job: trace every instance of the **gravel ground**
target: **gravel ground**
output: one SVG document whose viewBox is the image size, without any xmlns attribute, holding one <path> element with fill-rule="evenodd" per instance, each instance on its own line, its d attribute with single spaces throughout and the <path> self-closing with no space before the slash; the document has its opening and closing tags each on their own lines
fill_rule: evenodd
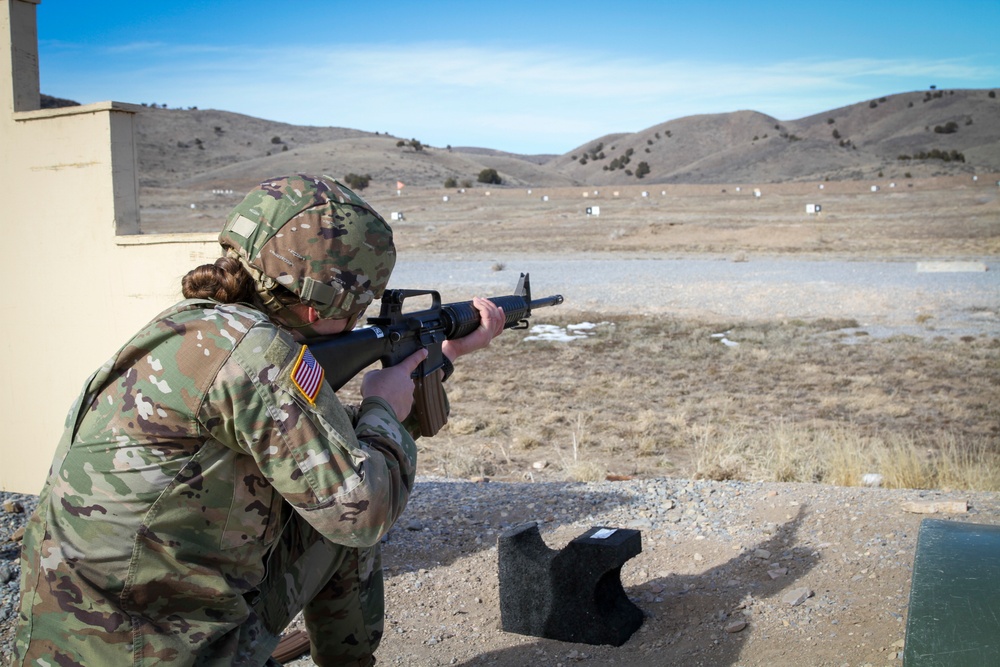
<svg viewBox="0 0 1000 667">
<path fill-rule="evenodd" d="M 905 504 L 959 499 L 970 504 L 969 512 L 947 518 L 1000 525 L 1000 495 L 669 479 L 592 483 L 479 483 L 422 477 L 405 516 L 385 540 L 384 557 L 387 580 L 387 632 L 378 656 L 382 665 L 572 665 L 740 665 L 744 667 L 796 664 L 846 666 L 900 664 L 912 563 L 921 515 L 904 510 Z M 536 521 L 548 545 L 555 550 L 596 525 L 640 530 L 644 551 L 624 565 L 621 576 L 626 592 L 647 616 L 641 629 L 621 647 L 573 644 L 506 633 L 500 627 L 496 540 L 504 530 L 528 521 Z M 293 664 L 300 667 L 312 664 L 307 658 Z"/>
<path fill-rule="evenodd" d="M 12 636 L 20 595 L 19 587 L 20 569 L 18 560 L 20 555 L 20 539 L 18 532 L 24 525 L 37 504 L 37 496 L 0 492 L 0 655 L 5 663 L 13 648 Z"/>
<path fill-rule="evenodd" d="M 589 665 L 817 665 L 848 666 L 900 664 L 912 563 L 920 521 L 928 515 L 906 511 L 906 504 L 949 500 L 968 502 L 969 512 L 944 518 L 1000 525 L 1000 494 L 988 494 L 663 479 L 592 483 L 496 483 L 420 477 L 406 514 L 384 541 L 387 608 L 386 634 L 378 654 L 380 664 L 411 665 Z M 496 540 L 505 529 L 530 521 L 536 522 L 550 548 L 557 549 L 595 525 L 640 530 L 643 552 L 626 562 L 620 575 L 627 594 L 645 613 L 644 625 L 621 647 L 574 644 L 507 633 L 500 629 Z M 17 602 L 17 545 L 7 540 L 28 514 L 0 513 L 4 583 L 0 597 L 4 656 L 10 652 L 9 636 Z M 32 496 L 0 494 L 32 510 Z M 298 667 L 312 665 L 308 656 L 288 664 Z"/>
</svg>

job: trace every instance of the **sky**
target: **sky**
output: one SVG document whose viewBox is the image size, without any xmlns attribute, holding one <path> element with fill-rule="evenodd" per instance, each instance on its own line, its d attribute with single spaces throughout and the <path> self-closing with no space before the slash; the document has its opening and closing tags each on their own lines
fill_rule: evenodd
<svg viewBox="0 0 1000 667">
<path fill-rule="evenodd" d="M 389 134 L 439 147 L 475 146 L 526 154 L 562 154 L 609 133 L 633 132 L 685 116 L 754 109 L 785 122 L 883 96 L 919 89 L 1000 88 L 1000 0 L 772 2 L 641 0 L 494 2 L 351 0 L 270 0 L 42 0 L 37 9 L 41 92 L 85 103 L 112 101 L 225 110 L 298 125 L 335 126 Z"/>
</svg>

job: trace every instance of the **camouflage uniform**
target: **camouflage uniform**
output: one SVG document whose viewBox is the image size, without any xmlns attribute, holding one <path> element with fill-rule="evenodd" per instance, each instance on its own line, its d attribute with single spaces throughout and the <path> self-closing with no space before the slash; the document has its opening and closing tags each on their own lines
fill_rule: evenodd
<svg viewBox="0 0 1000 667">
<path fill-rule="evenodd" d="M 156 317 L 90 378 L 70 413 L 50 474 L 23 540 L 21 605 L 16 649 L 18 665 L 266 665 L 282 631 L 295 613 L 304 608 L 316 664 L 370 664 L 381 635 L 383 605 L 378 543 L 404 509 L 415 476 L 416 444 L 385 401 L 369 397 L 358 408 L 345 409 L 321 376 L 309 375 L 311 354 L 260 310 L 244 305 L 187 299 Z"/>
</svg>

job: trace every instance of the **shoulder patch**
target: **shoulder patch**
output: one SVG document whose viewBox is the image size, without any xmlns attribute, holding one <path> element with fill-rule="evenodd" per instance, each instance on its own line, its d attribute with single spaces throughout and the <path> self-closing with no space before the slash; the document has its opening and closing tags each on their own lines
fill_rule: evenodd
<svg viewBox="0 0 1000 667">
<path fill-rule="evenodd" d="M 269 363 L 280 367 L 284 365 L 289 354 L 292 350 L 291 346 L 283 340 L 279 334 L 272 341 L 265 352 L 265 360 Z"/>
<path fill-rule="evenodd" d="M 297 359 L 291 370 L 290 378 L 295 386 L 311 404 L 314 404 L 324 380 L 324 369 L 319 364 L 306 346 L 302 346 Z"/>
</svg>

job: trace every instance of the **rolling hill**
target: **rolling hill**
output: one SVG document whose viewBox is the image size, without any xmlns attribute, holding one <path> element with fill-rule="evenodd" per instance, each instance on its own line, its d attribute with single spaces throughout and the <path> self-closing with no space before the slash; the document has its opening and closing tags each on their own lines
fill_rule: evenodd
<svg viewBox="0 0 1000 667">
<path fill-rule="evenodd" d="M 1000 172 L 1000 102 L 995 91 L 974 89 L 910 92 L 864 101 L 797 120 L 783 121 L 755 111 L 690 116 L 665 122 L 636 132 L 606 134 L 561 155 L 518 155 L 484 147 L 435 147 L 413 140 L 355 129 L 290 125 L 219 110 L 139 108 L 136 121 L 141 185 L 152 187 L 187 187 L 254 183 L 262 177 L 295 171 L 370 175 L 375 183 L 441 186 L 449 178 L 460 184 L 474 185 L 482 169 L 494 168 L 507 186 L 594 186 L 651 183 L 715 183 L 850 180 L 882 176 L 896 178 L 973 173 Z"/>
</svg>

